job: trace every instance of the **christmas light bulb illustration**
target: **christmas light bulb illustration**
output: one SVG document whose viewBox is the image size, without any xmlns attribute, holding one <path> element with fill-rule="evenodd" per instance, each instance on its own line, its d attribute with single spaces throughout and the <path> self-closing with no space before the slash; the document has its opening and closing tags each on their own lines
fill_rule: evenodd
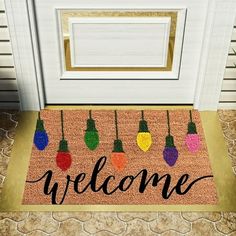
<svg viewBox="0 0 236 236">
<path fill-rule="evenodd" d="M 197 133 L 196 125 L 195 124 L 192 119 L 192 113 L 190 109 L 189 113 L 190 115 L 190 122 L 188 124 L 188 131 L 185 140 L 185 142 L 189 151 L 195 153 L 193 152 L 197 152 L 200 148 L 201 144 L 200 137 Z"/>
<path fill-rule="evenodd" d="M 144 111 L 141 111 L 141 115 L 142 117 L 139 123 L 139 129 L 136 140 L 138 145 L 141 150 L 145 152 L 148 151 L 152 144 L 152 138 L 150 133 L 148 129 L 147 121 L 145 120 L 144 119 Z"/>
<path fill-rule="evenodd" d="M 90 109 L 89 114 L 89 119 L 87 121 L 87 128 L 85 132 L 84 139 L 85 142 L 87 146 L 90 150 L 95 150 L 99 144 L 99 137 L 98 132 L 95 125 L 95 121 L 92 118 L 92 113 Z"/>
<path fill-rule="evenodd" d="M 63 171 L 65 171 L 70 168 L 72 161 L 71 155 L 68 148 L 68 143 L 64 138 L 64 130 L 63 111 L 61 111 L 61 126 L 62 138 L 59 145 L 59 149 L 57 153 L 56 160 L 57 166 Z"/>
<path fill-rule="evenodd" d="M 41 151 L 45 149 L 47 146 L 49 141 L 48 140 L 48 136 L 44 127 L 44 122 L 41 118 L 40 115 L 40 111 L 38 114 L 37 125 L 36 123 L 36 128 L 34 136 L 34 143 L 37 149 Z"/>
<path fill-rule="evenodd" d="M 166 137 L 166 143 L 165 147 L 163 151 L 163 155 L 164 159 L 169 166 L 174 166 L 178 158 L 178 151 L 175 146 L 174 143 L 174 139 L 172 135 L 170 133 L 170 126 L 169 115 L 169 111 L 167 111 L 167 115 L 168 131 L 168 135 Z"/>
<path fill-rule="evenodd" d="M 114 167 L 117 171 L 122 171 L 125 167 L 126 166 L 128 161 L 125 155 L 125 153 L 123 149 L 123 145 L 121 140 L 119 139 L 118 134 L 118 128 L 117 115 L 117 111 L 115 111 L 115 118 L 116 136 L 116 140 L 114 140 L 114 147 L 111 156 L 111 162 Z"/>
</svg>

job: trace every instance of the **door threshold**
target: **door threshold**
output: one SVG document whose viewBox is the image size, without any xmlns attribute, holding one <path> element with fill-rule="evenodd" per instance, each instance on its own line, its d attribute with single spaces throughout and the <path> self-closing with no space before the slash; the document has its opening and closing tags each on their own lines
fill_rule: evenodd
<svg viewBox="0 0 236 236">
<path fill-rule="evenodd" d="M 47 104 L 45 107 L 45 109 L 50 110 L 62 110 L 70 109 L 68 110 L 80 109 L 85 110 L 92 109 L 96 110 L 105 109 L 116 109 L 120 110 L 127 109 L 158 109 L 162 110 L 171 109 L 193 109 L 193 104 Z"/>
</svg>

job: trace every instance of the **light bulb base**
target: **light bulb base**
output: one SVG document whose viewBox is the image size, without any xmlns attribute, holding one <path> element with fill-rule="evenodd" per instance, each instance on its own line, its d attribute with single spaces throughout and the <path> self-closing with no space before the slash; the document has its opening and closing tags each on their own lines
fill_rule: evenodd
<svg viewBox="0 0 236 236">
<path fill-rule="evenodd" d="M 166 147 L 175 147 L 174 143 L 174 139 L 172 135 L 168 135 L 167 137 L 166 135 Z"/>
<path fill-rule="evenodd" d="M 68 146 L 68 142 L 65 140 L 63 139 L 60 141 L 59 148 L 58 152 L 68 152 L 69 151 Z"/>
<path fill-rule="evenodd" d="M 120 139 L 116 139 L 115 141 L 114 139 L 114 145 L 113 152 L 123 153 L 124 152 L 123 147 L 122 141 Z"/>
<path fill-rule="evenodd" d="M 87 127 L 86 131 L 92 131 L 97 132 L 97 130 L 95 126 L 95 121 L 91 118 L 89 119 L 87 119 Z"/>
<path fill-rule="evenodd" d="M 149 132 L 147 122 L 146 120 L 140 120 L 139 125 L 139 132 Z"/>
<path fill-rule="evenodd" d="M 44 121 L 40 119 L 37 120 L 36 129 L 38 131 L 45 131 L 44 125 Z"/>
<path fill-rule="evenodd" d="M 197 134 L 197 131 L 196 126 L 194 122 L 189 122 L 188 125 L 188 132 L 186 133 L 191 134 Z"/>
</svg>

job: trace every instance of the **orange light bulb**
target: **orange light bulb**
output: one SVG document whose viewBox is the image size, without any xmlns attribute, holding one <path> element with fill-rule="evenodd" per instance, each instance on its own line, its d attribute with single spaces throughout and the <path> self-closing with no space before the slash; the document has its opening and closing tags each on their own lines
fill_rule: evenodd
<svg viewBox="0 0 236 236">
<path fill-rule="evenodd" d="M 112 152 L 111 156 L 111 160 L 112 164 L 116 170 L 121 171 L 124 169 L 127 163 L 127 159 L 124 152 Z"/>
</svg>

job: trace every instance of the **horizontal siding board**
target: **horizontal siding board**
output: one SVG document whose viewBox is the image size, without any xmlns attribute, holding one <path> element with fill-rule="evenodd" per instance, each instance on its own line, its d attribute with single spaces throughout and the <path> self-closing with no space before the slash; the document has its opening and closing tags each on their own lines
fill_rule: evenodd
<svg viewBox="0 0 236 236">
<path fill-rule="evenodd" d="M 12 55 L 7 56 L 9 55 L 0 55 L 0 67 L 5 66 L 14 66 L 13 57 Z"/>
<path fill-rule="evenodd" d="M 224 101 L 223 102 L 225 101 L 230 102 L 236 101 L 236 91 L 232 92 L 225 92 L 223 91 L 221 92 L 220 101 Z"/>
<path fill-rule="evenodd" d="M 15 80 L 0 80 L 0 91 L 3 90 L 17 90 L 17 81 Z"/>
<path fill-rule="evenodd" d="M 16 77 L 14 68 L 2 68 L 5 67 L 10 67 L 14 66 L 14 65 L 11 46 L 10 42 L 6 41 L 10 40 L 9 31 L 7 27 L 7 17 L 5 11 L 4 0 L 0 0 L 0 109 L 14 109 L 18 110 L 20 108 L 18 92 L 17 91 L 17 83 L 16 79 L 12 79 Z"/>
<path fill-rule="evenodd" d="M 0 13 L 0 26 L 6 26 L 7 24 L 7 18 L 5 13 Z"/>
<path fill-rule="evenodd" d="M 13 68 L 0 68 L 0 79 L 15 78 L 16 78 L 15 69 Z"/>
<path fill-rule="evenodd" d="M 4 0 L 0 0 L 0 11 L 4 11 L 5 9 L 5 7 Z"/>
<path fill-rule="evenodd" d="M 9 32 L 8 28 L 0 28 L 0 40 L 10 40 Z"/>
<path fill-rule="evenodd" d="M 236 80 L 224 80 L 222 84 L 222 90 L 235 90 L 236 92 Z"/>
<path fill-rule="evenodd" d="M 0 109 L 3 110 L 3 109 L 6 110 L 4 109 L 13 110 L 19 110 L 20 106 L 19 102 L 14 102 L 8 103 L 4 102 L 0 102 Z"/>
<path fill-rule="evenodd" d="M 227 67 L 232 66 L 234 66 L 236 70 L 236 66 L 235 67 L 236 64 L 236 55 L 234 56 L 235 55 L 232 55 L 228 56 L 226 65 Z"/>
<path fill-rule="evenodd" d="M 220 103 L 219 102 L 218 109 L 236 109 L 236 101 L 235 103 L 233 102 L 229 103 Z"/>
<path fill-rule="evenodd" d="M 0 42 L 0 54 L 11 53 L 12 53 L 11 44 L 10 42 Z"/>
<path fill-rule="evenodd" d="M 236 28 L 233 29 L 232 40 L 236 40 Z"/>
<path fill-rule="evenodd" d="M 236 52 L 236 43 L 235 42 L 231 42 L 231 44 L 230 43 L 229 54 L 232 54 Z M 235 50 L 233 51 L 233 50 Z M 234 51 L 235 51 L 235 52 Z"/>
<path fill-rule="evenodd" d="M 15 102 L 19 101 L 19 99 L 18 92 L 14 91 L 0 91 L 0 102 L 9 102 L 7 101 L 11 102 Z"/>
<path fill-rule="evenodd" d="M 234 68 L 226 68 L 225 71 L 224 78 L 236 79 L 236 69 Z"/>
<path fill-rule="evenodd" d="M 232 37 L 229 50 L 229 54 L 227 60 L 225 72 L 224 77 L 224 79 L 222 83 L 222 86 L 219 104 L 218 105 L 218 109 L 236 109 L 236 17 L 233 30 Z"/>
</svg>

